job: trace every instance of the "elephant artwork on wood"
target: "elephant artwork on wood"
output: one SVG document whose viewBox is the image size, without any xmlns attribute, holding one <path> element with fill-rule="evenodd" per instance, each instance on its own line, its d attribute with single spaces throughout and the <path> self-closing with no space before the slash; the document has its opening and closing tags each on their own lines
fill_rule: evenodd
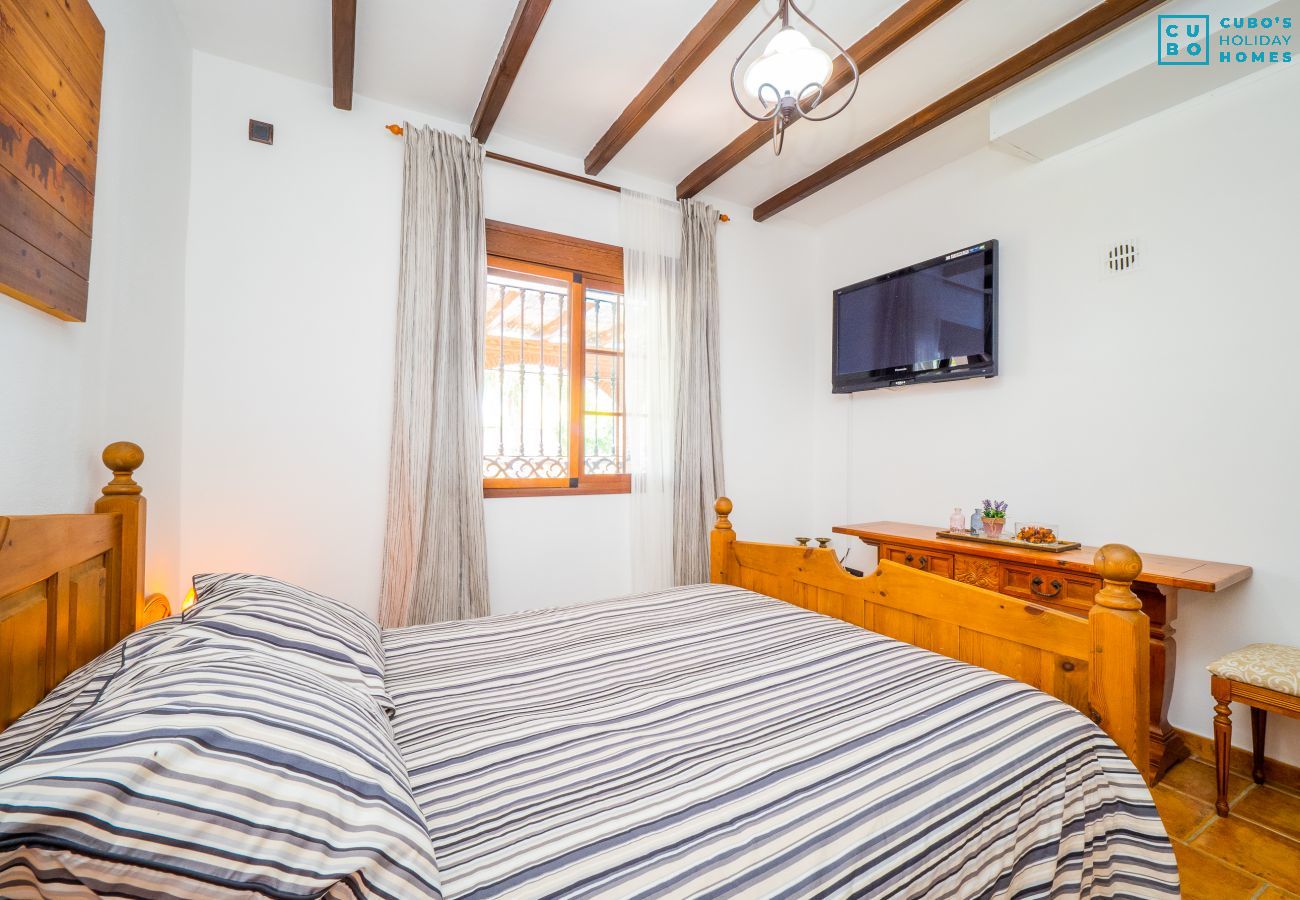
<svg viewBox="0 0 1300 900">
<path fill-rule="evenodd" d="M 0 292 L 64 320 L 78 322 L 86 319 L 105 30 L 87 0 L 0 0 L 0 34 L 5 52 L 0 52 Z"/>
</svg>

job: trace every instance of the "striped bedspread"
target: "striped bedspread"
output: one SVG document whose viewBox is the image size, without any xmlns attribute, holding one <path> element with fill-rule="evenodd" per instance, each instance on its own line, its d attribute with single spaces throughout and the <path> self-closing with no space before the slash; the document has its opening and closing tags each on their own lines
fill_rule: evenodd
<svg viewBox="0 0 1300 900">
<path fill-rule="evenodd" d="M 431 834 L 446 897 L 906 897 L 1178 897 L 1178 883 L 1172 849 L 1145 786 L 1130 762 L 1092 722 L 1049 696 L 1004 678 L 757 594 L 723 586 L 697 586 L 578 607 L 386 631 L 386 681 L 397 706 L 394 731 Z"/>
</svg>

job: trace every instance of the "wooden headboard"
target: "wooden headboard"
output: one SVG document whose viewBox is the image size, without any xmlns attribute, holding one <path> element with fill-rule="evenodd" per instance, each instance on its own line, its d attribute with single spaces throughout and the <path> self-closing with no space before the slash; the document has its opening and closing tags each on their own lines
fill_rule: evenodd
<svg viewBox="0 0 1300 900">
<path fill-rule="evenodd" d="M 131 442 L 115 442 L 103 450 L 103 462 L 114 474 L 90 514 L 0 517 L 0 728 L 4 728 L 37 703 L 69 673 L 105 651 L 130 632 L 171 612 L 165 597 L 143 595 L 146 501 L 132 475 L 145 459 L 142 449 Z"/>
</svg>

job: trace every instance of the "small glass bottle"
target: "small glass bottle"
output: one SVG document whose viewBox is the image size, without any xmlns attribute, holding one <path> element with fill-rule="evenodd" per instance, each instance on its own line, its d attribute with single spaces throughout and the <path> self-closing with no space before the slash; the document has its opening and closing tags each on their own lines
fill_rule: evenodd
<svg viewBox="0 0 1300 900">
<path fill-rule="evenodd" d="M 965 517 L 960 507 L 955 507 L 950 517 L 949 524 L 949 531 L 958 532 L 965 530 L 966 526 L 966 522 Z"/>
<path fill-rule="evenodd" d="M 970 532 L 973 534 L 980 533 L 982 524 L 980 510 L 976 509 L 972 514 L 970 522 Z"/>
</svg>

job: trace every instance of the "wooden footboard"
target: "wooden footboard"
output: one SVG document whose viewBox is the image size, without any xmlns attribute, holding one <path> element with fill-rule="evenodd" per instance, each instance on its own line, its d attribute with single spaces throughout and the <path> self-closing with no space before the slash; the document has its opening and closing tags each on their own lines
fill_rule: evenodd
<svg viewBox="0 0 1300 900">
<path fill-rule="evenodd" d="M 725 496 L 715 503 L 717 518 L 711 537 L 711 581 L 746 588 L 1020 680 L 1058 698 L 1096 720 L 1149 780 L 1149 623 L 1129 585 L 1141 572 L 1141 558 L 1128 547 L 1112 543 L 1098 550 L 1097 567 L 1105 581 L 1087 620 L 883 560 L 872 573 L 860 578 L 844 570 L 832 549 L 738 541 L 729 518 L 733 505 Z"/>
</svg>

